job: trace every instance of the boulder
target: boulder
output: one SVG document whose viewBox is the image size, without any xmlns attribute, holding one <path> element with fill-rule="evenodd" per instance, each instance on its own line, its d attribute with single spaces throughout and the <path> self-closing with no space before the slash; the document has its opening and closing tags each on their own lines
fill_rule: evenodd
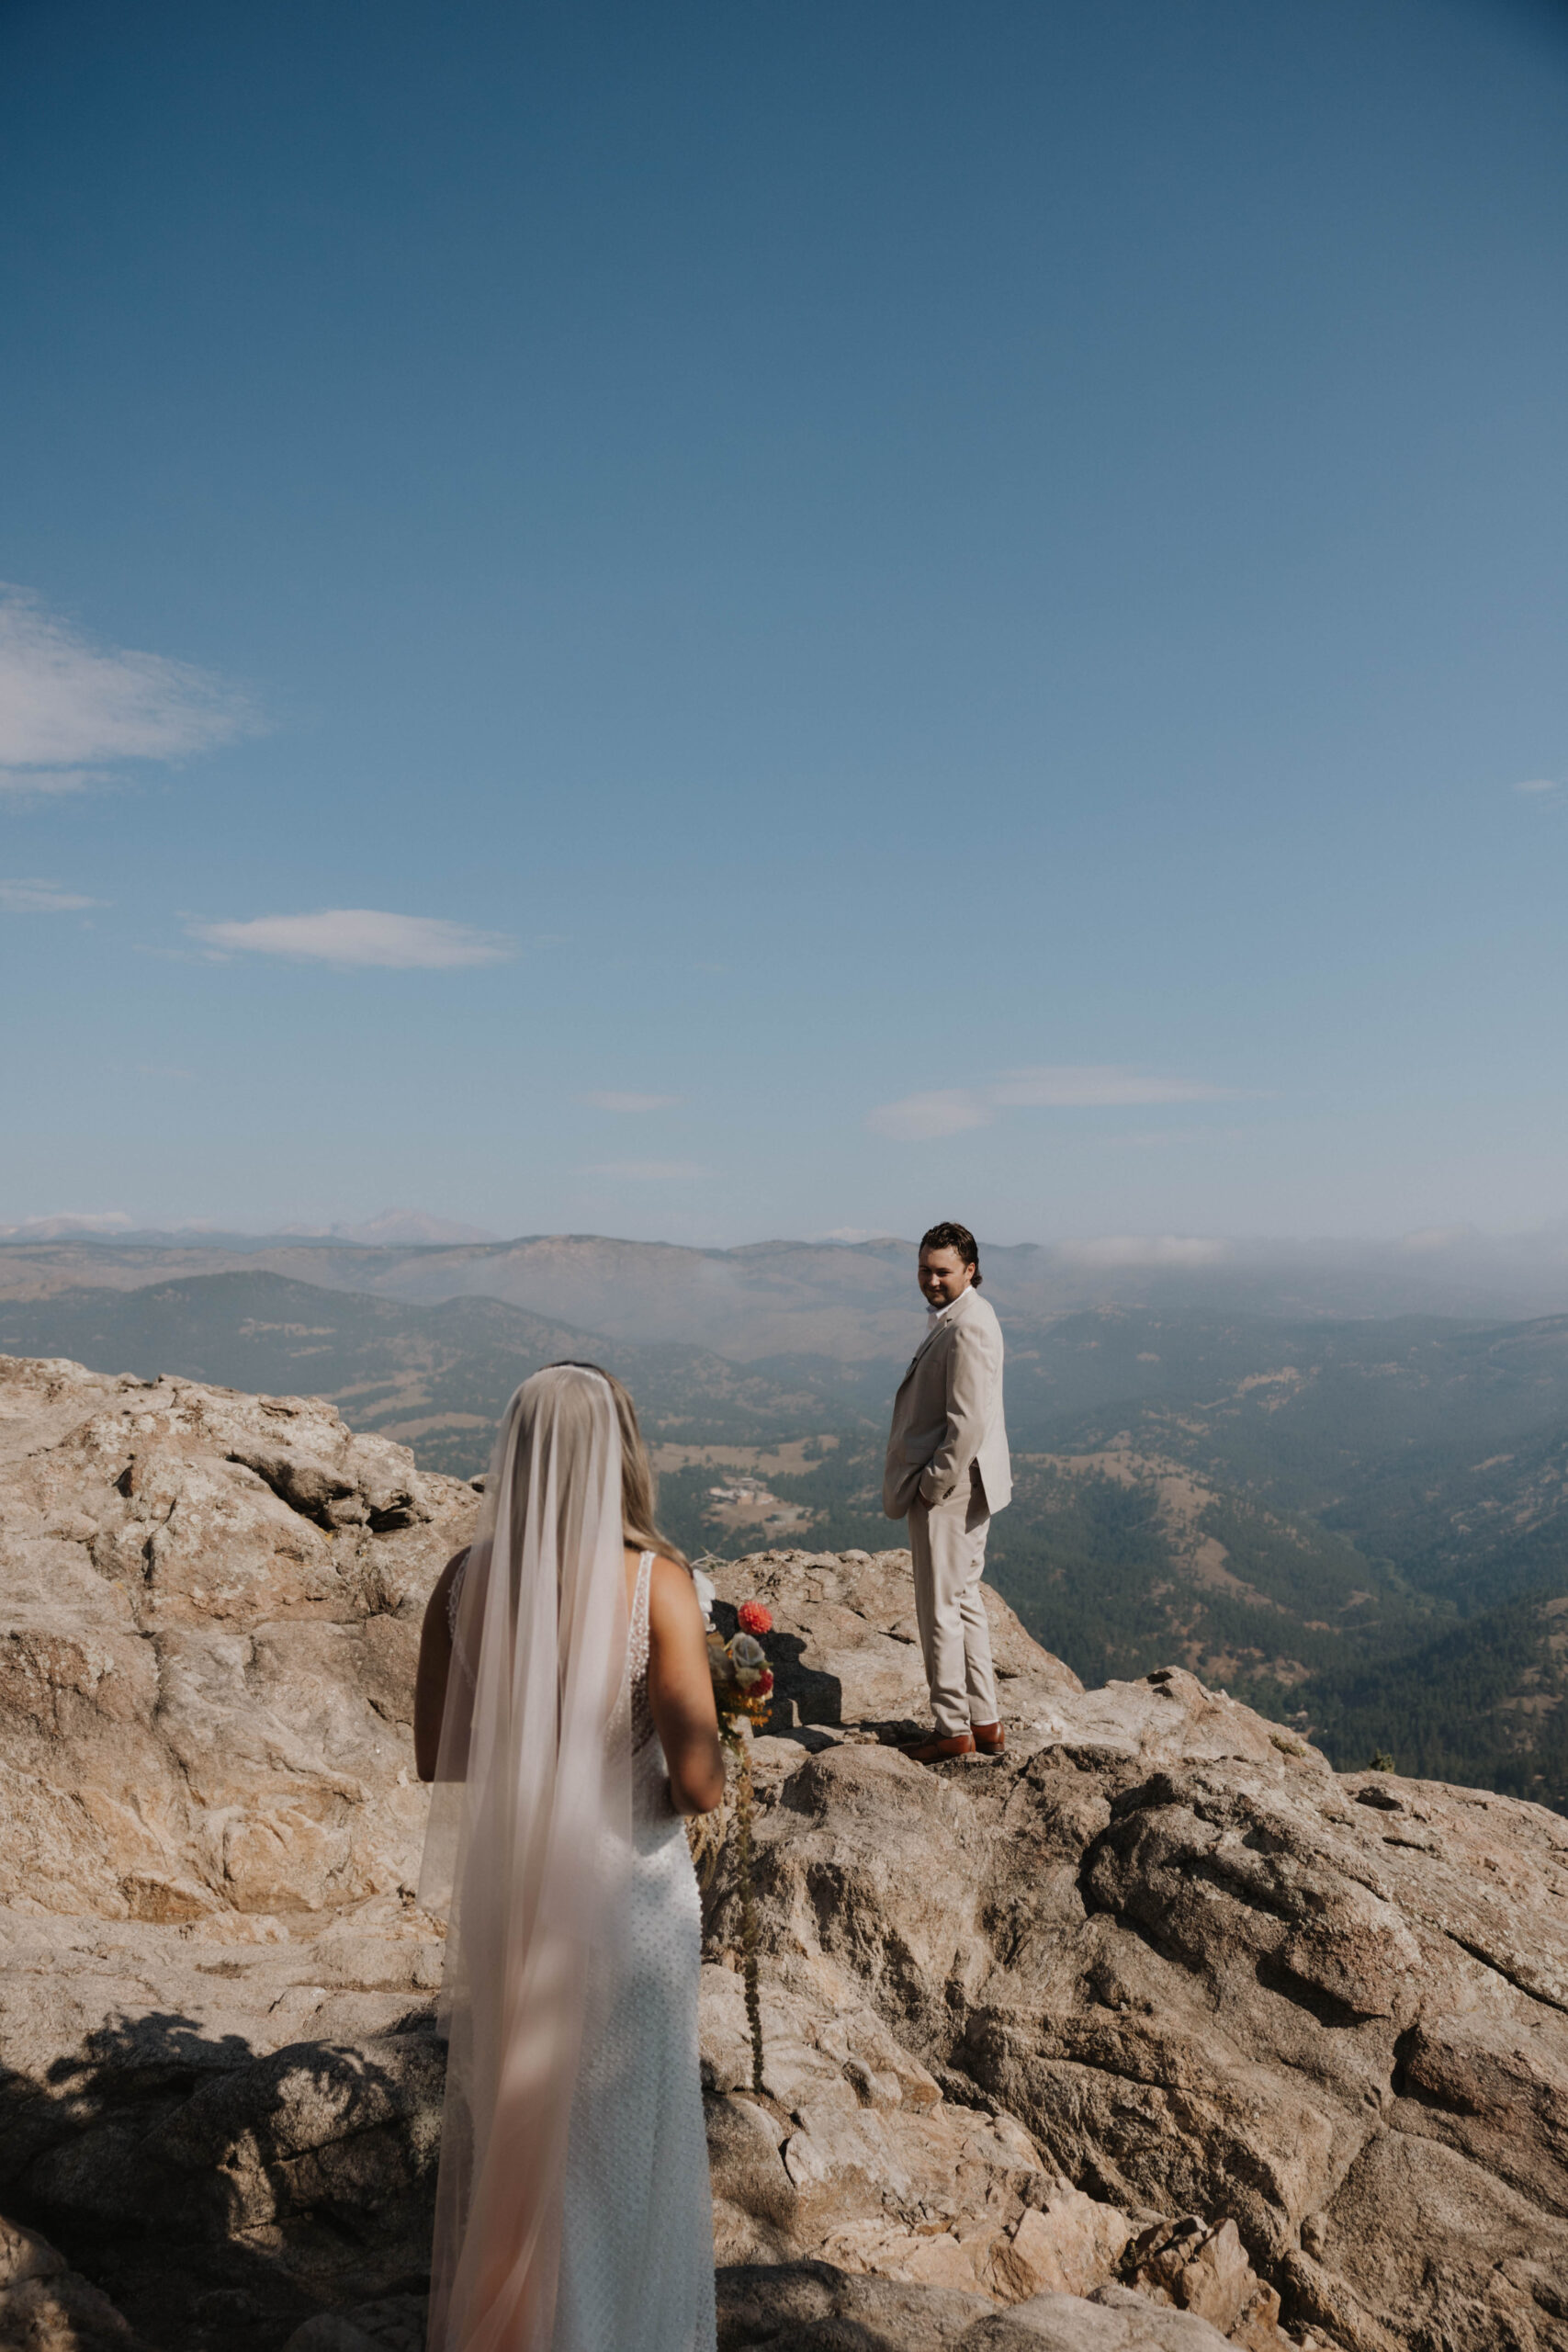
<svg viewBox="0 0 1568 2352">
<path fill-rule="evenodd" d="M 1223 2340 L 1260 2352 L 1312 2342 L 1348 2352 L 1568 2352 L 1568 1825 L 1528 1804 L 1372 1774 L 1340 1778 L 1296 1738 L 1177 1670 L 1089 1692 L 990 1595 L 1009 1752 L 921 1770 L 887 1742 L 926 1717 L 906 1554 L 770 1554 L 716 1570 L 721 1613 L 755 1596 L 774 1610 L 775 1714 L 751 1746 L 765 2088 L 751 2091 L 734 1837 L 724 1839 L 706 1901 L 701 2018 L 725 2344 L 1192 2352 Z M 441 1564 L 471 1531 L 477 1498 L 317 1404 L 0 1359 L 0 2198 L 19 2217 L 0 2317 L 18 2345 L 241 2352 L 419 2352 L 443 2066 L 432 2015 L 443 1944 L 413 1897 L 426 1801 L 412 1774 L 408 1715 L 421 1613 Z"/>
<path fill-rule="evenodd" d="M 63 2256 L 39 2233 L 0 2218 L 0 2346 L 6 2352 L 139 2352 L 127 2321 L 101 2290 L 71 2268 Z"/>
<path fill-rule="evenodd" d="M 332 1408 L 313 1400 L 254 1398 L 180 1380 L 111 1379 L 67 1363 L 0 1359 L 0 1750 L 6 1780 L 0 1900 L 19 1911 L 177 1923 L 209 1920 L 227 1935 L 269 1934 L 269 1922 L 318 1920 L 346 1906 L 412 1895 L 425 1804 L 413 1780 L 407 1732 L 420 1614 L 441 1564 L 468 1535 L 478 1499 L 466 1483 L 418 1474 L 405 1448 L 350 1432 Z"/>
<path fill-rule="evenodd" d="M 754 1741 L 756 1883 L 764 1997 L 789 1995 L 819 2013 L 869 2007 L 942 2087 L 945 2101 L 992 2101 L 1029 2132 L 1046 2173 L 1140 2225 L 1119 2264 L 1123 2278 L 1245 2343 L 1278 2344 L 1280 2324 L 1364 2352 L 1430 2343 L 1454 2352 L 1568 2345 L 1568 1822 L 1529 1803 L 1381 1774 L 1340 1776 L 1299 1739 L 1176 1668 L 1085 1692 L 1042 1657 L 1004 1680 L 1008 1754 L 924 1768 L 828 1714 Z M 725 1601 L 766 1598 L 820 1688 L 852 1680 L 870 1635 L 896 1641 L 905 1563 L 896 1555 L 842 1564 L 774 1553 L 715 1572 Z M 707 1951 L 732 1962 L 741 1941 L 734 1851 L 727 1847 L 708 1903 Z"/>
<path fill-rule="evenodd" d="M 1045 2290 L 998 2312 L 974 2295 L 942 2288 L 919 2289 L 843 2274 L 825 2263 L 809 2262 L 761 2269 L 741 2266 L 718 2274 L 718 2352 L 1224 2352 L 1226 2339 L 1199 2317 L 1154 2306 L 1138 2294 L 1112 2287 L 1093 2300 Z"/>
<path fill-rule="evenodd" d="M 750 2054 L 739 1975 L 719 1967 L 705 1970 L 700 2019 L 718 2259 L 731 2265 L 816 2256 L 843 2272 L 976 2293 L 1010 2303 L 1052 2285 L 1079 2294 L 1110 2279 L 1132 2230 L 1124 2216 L 1082 2197 L 1043 2165 L 1032 2139 L 1016 2120 L 994 2106 L 955 2107 L 869 2007 L 814 2002 L 770 1984 L 762 2005 L 767 2091 L 750 2091 Z"/>
<path fill-rule="evenodd" d="M 440 1928 L 414 1905 L 426 1799 L 413 1774 L 409 1729 L 420 1617 L 440 1566 L 470 1532 L 478 1499 L 468 1484 L 418 1474 L 406 1449 L 349 1431 L 333 1408 L 314 1400 L 252 1397 L 185 1381 L 104 1377 L 66 1363 L 0 1360 L 0 2179 L 159 2346 L 207 2343 L 218 2325 L 241 2351 L 269 2352 L 315 2311 L 407 2289 L 423 2276 L 440 2115 L 441 2053 L 430 2026 L 441 1961 Z M 48 2290 L 103 2333 L 83 2281 Z M 34 2315 L 40 2347 L 57 2322 Z"/>
</svg>

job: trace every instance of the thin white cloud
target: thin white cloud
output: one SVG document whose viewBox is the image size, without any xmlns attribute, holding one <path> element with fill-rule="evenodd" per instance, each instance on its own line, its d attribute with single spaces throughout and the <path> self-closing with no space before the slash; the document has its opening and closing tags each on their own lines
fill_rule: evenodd
<svg viewBox="0 0 1568 2352">
<path fill-rule="evenodd" d="M 587 1105 L 609 1112 L 626 1114 L 647 1114 L 675 1105 L 680 1099 L 677 1095 L 666 1093 L 611 1091 L 592 1091 L 579 1098 Z"/>
<path fill-rule="evenodd" d="M 1224 1099 L 1232 1091 L 1201 1081 L 1145 1076 L 1113 1066 L 1036 1066 L 1005 1072 L 994 1080 L 974 1088 L 925 1091 L 872 1109 L 866 1122 L 873 1131 L 897 1140 L 931 1140 L 990 1124 L 999 1110 L 1010 1108 L 1119 1107 Z"/>
<path fill-rule="evenodd" d="M 1070 1263 L 1099 1269 L 1135 1267 L 1204 1267 L 1224 1261 L 1229 1256 L 1229 1246 L 1222 1240 L 1169 1235 L 1166 1236 L 1111 1236 L 1062 1245 L 1061 1256 Z"/>
<path fill-rule="evenodd" d="M 698 1163 L 677 1160 L 637 1159 L 592 1164 L 583 1171 L 590 1175 L 637 1182 L 648 1181 L 685 1181 L 704 1178 L 709 1172 Z"/>
<path fill-rule="evenodd" d="M 333 909 L 306 914 L 268 916 L 244 921 L 186 924 L 190 934 L 211 947 L 231 953 L 255 953 L 342 967 L 436 969 L 491 965 L 512 959 L 518 950 L 514 938 L 441 919 L 361 909 Z"/>
<path fill-rule="evenodd" d="M 101 906 L 104 902 L 89 897 L 64 890 L 51 883 L 36 879 L 23 880 L 0 880 L 0 910 L 8 913 L 43 913 L 80 911 Z"/>
<path fill-rule="evenodd" d="M 1532 796 L 1547 796 L 1556 794 L 1563 788 L 1560 779 L 1534 778 L 1517 782 L 1513 788 L 1517 793 Z"/>
<path fill-rule="evenodd" d="M 52 1239 L 75 1234 L 93 1235 L 112 1235 L 133 1227 L 134 1220 L 125 1212 L 104 1213 L 59 1213 L 25 1219 L 17 1225 L 0 1226 L 0 1236 L 10 1238 Z"/>
<path fill-rule="evenodd" d="M 866 1124 L 872 1130 L 897 1140 L 924 1140 L 951 1135 L 988 1123 L 991 1110 L 982 1091 L 945 1090 L 919 1093 L 874 1108 L 868 1114 Z"/>
<path fill-rule="evenodd" d="M 87 790 L 108 784 L 112 780 L 107 771 L 78 768 L 50 769 L 0 766 L 0 796 L 15 803 L 33 800 L 42 797 L 59 797 Z"/>
<path fill-rule="evenodd" d="M 230 684 L 188 663 L 124 649 L 95 646 L 69 622 L 46 611 L 37 597 L 18 587 L 0 587 L 0 792 L 26 795 L 77 790 L 97 780 L 93 763 L 178 759 L 254 729 L 256 718 L 247 699 Z"/>
</svg>

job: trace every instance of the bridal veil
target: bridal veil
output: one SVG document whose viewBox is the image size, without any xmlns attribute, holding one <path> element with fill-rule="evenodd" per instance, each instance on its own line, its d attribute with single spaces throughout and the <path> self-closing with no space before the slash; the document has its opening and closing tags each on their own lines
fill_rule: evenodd
<svg viewBox="0 0 1568 2352">
<path fill-rule="evenodd" d="M 589 2003 L 615 1997 L 615 1883 L 631 1852 L 631 1791 L 620 1435 L 612 1392 L 597 1373 L 561 1365 L 536 1374 L 513 1395 L 502 1424 L 455 1615 L 453 1654 L 420 1894 L 426 1907 L 449 1911 L 442 2005 L 449 2051 L 433 2262 L 431 2352 L 547 2352 L 554 2320 L 569 2127 Z"/>
</svg>

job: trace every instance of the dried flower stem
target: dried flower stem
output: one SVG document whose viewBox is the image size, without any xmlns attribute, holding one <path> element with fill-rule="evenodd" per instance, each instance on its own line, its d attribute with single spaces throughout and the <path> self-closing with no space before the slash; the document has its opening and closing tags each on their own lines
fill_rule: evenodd
<svg viewBox="0 0 1568 2352">
<path fill-rule="evenodd" d="M 758 1959 L 758 1931 L 752 1872 L 753 1788 L 749 1753 L 745 1746 L 738 1743 L 737 1827 L 741 1905 L 741 1931 L 746 2007 L 752 2049 L 752 2090 L 759 2095 L 764 2093 L 762 2030 L 761 2014 Z"/>
<path fill-rule="evenodd" d="M 708 1657 L 720 1737 L 736 1759 L 736 1827 L 741 1912 L 741 1939 L 746 2006 L 752 2052 L 752 2091 L 764 2094 L 764 2055 L 760 1998 L 757 1918 L 753 1878 L 754 1792 L 748 1737 L 742 1736 L 742 1721 L 750 1730 L 763 1727 L 772 1716 L 773 1679 L 761 1646 L 751 1630 L 771 1631 L 772 1615 L 761 1602 L 744 1603 L 737 1617 L 750 1620 L 727 1645 L 715 1628 L 708 1632 Z"/>
</svg>

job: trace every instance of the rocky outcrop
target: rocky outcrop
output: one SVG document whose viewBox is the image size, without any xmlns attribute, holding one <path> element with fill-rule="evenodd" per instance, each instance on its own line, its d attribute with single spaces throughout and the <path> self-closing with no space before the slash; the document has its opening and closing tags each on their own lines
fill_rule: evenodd
<svg viewBox="0 0 1568 2352">
<path fill-rule="evenodd" d="M 0 1363 L 0 1737 L 6 1765 L 0 1899 L 21 1910 L 210 1924 L 214 1932 L 242 1939 L 371 1900 L 412 1897 L 424 1807 L 412 1778 L 406 1730 L 421 1611 L 434 1573 L 470 1526 L 477 1498 L 461 1482 L 418 1475 L 404 1448 L 352 1434 L 331 1408 L 311 1400 L 253 1398 L 175 1380 L 107 1379 L 70 1364 Z"/>
<path fill-rule="evenodd" d="M 758 1741 L 757 1871 L 767 1982 L 814 2016 L 870 2010 L 955 2102 L 1001 2107 L 1033 2138 L 1044 2167 L 1138 2225 L 1118 2264 L 1122 2278 L 1235 2331 L 1267 2327 L 1240 2257 L 1281 2296 L 1286 2321 L 1361 2352 L 1401 2346 L 1568 2346 L 1568 1823 L 1527 1803 L 1371 1774 L 1341 1778 L 1300 1741 L 1177 1669 L 1086 1693 L 1043 1664 L 1003 1679 L 1009 1755 L 922 1770 L 847 1724 Z M 727 1600 L 755 1590 L 799 1630 L 798 1669 L 832 1677 L 837 1609 L 854 1605 L 878 1565 L 771 1556 L 722 1575 Z M 788 2083 L 778 2090 L 829 2177 L 852 2160 Z M 709 1927 L 716 1958 L 739 1945 L 737 1890 L 724 1863 Z M 879 2245 L 864 2267 L 900 2271 Z"/>
<path fill-rule="evenodd" d="M 1178 1671 L 1089 1693 L 989 1596 L 1010 1742 L 1007 1757 L 921 1770 L 884 1741 L 924 1709 L 905 1555 L 769 1554 L 719 1571 L 721 1611 L 755 1594 L 772 1604 L 778 1707 L 753 1751 L 767 2087 L 750 2091 L 733 1846 L 727 1843 L 709 1897 L 702 2029 L 726 2346 L 1157 2352 L 1315 2343 L 1350 2352 L 1564 2352 L 1568 2326 L 1568 1825 L 1529 1804 L 1371 1775 L 1339 1780 L 1300 1741 Z M 412 1896 L 425 1801 L 412 1780 L 407 1725 L 419 1617 L 439 1566 L 469 1530 L 476 1498 L 313 1403 L 0 1363 L 0 2210 L 13 2215 L 0 2338 L 53 2352 L 232 2347 L 232 2352 L 417 2352 L 440 2110 L 441 2052 L 431 2025 L 441 1938 Z"/>
<path fill-rule="evenodd" d="M 234 1945 L 210 1939 L 203 1927 L 10 1916 L 0 1951 L 0 2205 L 46 2229 L 154 2347 L 210 2346 L 216 2331 L 246 2352 L 273 2352 L 312 2313 L 423 2290 L 441 2109 L 442 2056 L 429 2014 L 441 1958 L 437 1942 L 344 1920 L 313 1935 Z"/>
<path fill-rule="evenodd" d="M 240 2346 L 267 2352 L 322 2304 L 419 2289 L 439 2121 L 441 2064 L 429 2011 L 442 1961 L 438 1928 L 413 1903 L 426 1800 L 413 1775 L 408 1723 L 421 1615 L 438 1568 L 469 1531 L 478 1499 L 466 1484 L 418 1475 L 405 1449 L 354 1434 L 319 1401 L 250 1397 L 187 1382 L 101 1378 L 67 1363 L 0 1363 L 0 2208 L 42 2222 L 157 2346 L 209 2341 L 218 2326 Z"/>
</svg>

